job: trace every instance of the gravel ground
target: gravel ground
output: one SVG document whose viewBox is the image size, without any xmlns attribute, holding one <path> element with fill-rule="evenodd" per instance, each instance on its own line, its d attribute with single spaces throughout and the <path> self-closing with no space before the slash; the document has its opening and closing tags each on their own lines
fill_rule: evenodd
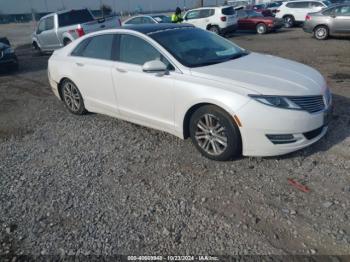
<svg viewBox="0 0 350 262">
<path fill-rule="evenodd" d="M 231 38 L 236 43 L 250 50 L 277 55 L 302 62 L 320 70 L 328 80 L 334 94 L 335 113 L 328 135 L 318 143 L 308 148 L 286 156 L 269 158 L 244 158 L 226 163 L 210 161 L 199 155 L 189 140 L 183 141 L 168 134 L 97 114 L 75 116 L 69 113 L 50 91 L 46 76 L 47 56 L 38 56 L 31 51 L 28 45 L 18 46 L 17 51 L 21 65 L 20 71 L 12 75 L 1 74 L 0 82 L 0 254 L 56 255 L 101 254 L 183 254 L 324 254 L 341 255 L 350 254 L 350 43 L 345 37 L 321 42 L 313 39 L 298 28 L 267 35 L 237 34 Z M 309 187 L 311 192 L 305 193 L 297 190 L 288 184 L 287 178 L 296 179 Z"/>
</svg>

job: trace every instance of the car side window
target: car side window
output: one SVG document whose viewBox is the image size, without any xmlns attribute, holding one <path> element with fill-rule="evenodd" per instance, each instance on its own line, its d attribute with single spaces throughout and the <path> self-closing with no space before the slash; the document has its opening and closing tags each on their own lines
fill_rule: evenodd
<svg viewBox="0 0 350 262">
<path fill-rule="evenodd" d="M 310 2 L 309 8 L 310 6 L 310 8 L 317 7 L 323 7 L 323 4 L 319 2 Z"/>
<path fill-rule="evenodd" d="M 309 3 L 307 2 L 290 2 L 292 3 L 288 3 L 286 6 L 290 8 L 307 8 L 309 7 Z"/>
<path fill-rule="evenodd" d="M 187 20 L 196 19 L 200 18 L 200 10 L 193 10 L 195 11 L 191 11 L 187 13 L 186 18 Z"/>
<path fill-rule="evenodd" d="M 54 29 L 54 17 L 52 16 L 45 19 L 45 30 L 50 30 Z"/>
<path fill-rule="evenodd" d="M 81 57 L 98 59 L 107 60 L 112 60 L 112 48 L 113 44 L 114 36 L 113 34 L 103 34 L 105 35 L 100 35 L 92 37 L 83 41 L 83 42 L 79 44 L 71 54 L 71 55 L 75 56 L 79 56 Z"/>
<path fill-rule="evenodd" d="M 337 7 L 335 10 L 335 14 L 338 16 L 350 16 L 350 6 L 340 6 L 342 7 Z"/>
<path fill-rule="evenodd" d="M 141 24 L 142 22 L 142 17 L 136 17 L 132 19 L 125 23 L 128 24 Z"/>
<path fill-rule="evenodd" d="M 143 66 L 147 62 L 154 60 L 159 60 L 163 62 L 167 66 L 169 70 L 174 70 L 174 68 L 160 52 L 150 44 L 144 40 L 136 36 L 124 34 L 120 35 L 120 48 L 119 61 L 122 62 Z"/>
<path fill-rule="evenodd" d="M 44 19 L 40 21 L 38 26 L 37 33 L 39 33 L 39 34 L 44 31 L 45 31 L 45 20 Z"/>
<path fill-rule="evenodd" d="M 142 23 L 145 24 L 154 24 L 155 23 L 154 20 L 148 17 L 143 17 L 142 19 Z"/>
<path fill-rule="evenodd" d="M 200 9 L 199 18 L 206 18 L 211 16 L 212 14 L 211 9 L 202 9 L 201 11 Z"/>
</svg>

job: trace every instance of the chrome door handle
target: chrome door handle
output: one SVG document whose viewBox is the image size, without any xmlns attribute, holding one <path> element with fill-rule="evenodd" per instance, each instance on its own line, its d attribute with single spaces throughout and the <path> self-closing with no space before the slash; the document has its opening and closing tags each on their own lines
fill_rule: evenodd
<svg viewBox="0 0 350 262">
<path fill-rule="evenodd" d="M 128 72 L 124 69 L 116 67 L 115 70 L 116 70 L 121 73 L 126 73 Z"/>
<path fill-rule="evenodd" d="M 81 67 L 85 65 L 82 63 L 76 63 L 76 65 Z"/>
</svg>

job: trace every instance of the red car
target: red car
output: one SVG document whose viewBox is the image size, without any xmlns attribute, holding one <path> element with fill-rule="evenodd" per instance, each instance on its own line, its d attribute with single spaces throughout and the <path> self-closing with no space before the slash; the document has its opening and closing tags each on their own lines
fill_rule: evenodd
<svg viewBox="0 0 350 262">
<path fill-rule="evenodd" d="M 259 34 L 264 34 L 268 32 L 274 31 L 282 27 L 283 27 L 283 20 L 281 19 L 276 18 L 272 17 L 264 17 L 263 15 L 252 10 L 239 10 L 237 11 L 238 19 L 238 30 L 253 30 L 257 32 Z"/>
</svg>

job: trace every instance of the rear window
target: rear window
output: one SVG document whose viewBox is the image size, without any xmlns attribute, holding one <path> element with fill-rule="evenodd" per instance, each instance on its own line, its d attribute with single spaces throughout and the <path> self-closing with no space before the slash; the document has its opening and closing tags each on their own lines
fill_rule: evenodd
<svg viewBox="0 0 350 262">
<path fill-rule="evenodd" d="M 223 8 L 222 10 L 222 14 L 225 15 L 234 15 L 235 13 L 235 11 L 233 7 L 226 7 L 228 8 Z"/>
<path fill-rule="evenodd" d="M 84 10 L 72 10 L 66 13 L 60 14 L 58 15 L 59 27 L 63 27 L 68 26 L 85 23 L 93 21 L 94 19 L 90 12 L 86 9 L 82 9 Z"/>
</svg>

